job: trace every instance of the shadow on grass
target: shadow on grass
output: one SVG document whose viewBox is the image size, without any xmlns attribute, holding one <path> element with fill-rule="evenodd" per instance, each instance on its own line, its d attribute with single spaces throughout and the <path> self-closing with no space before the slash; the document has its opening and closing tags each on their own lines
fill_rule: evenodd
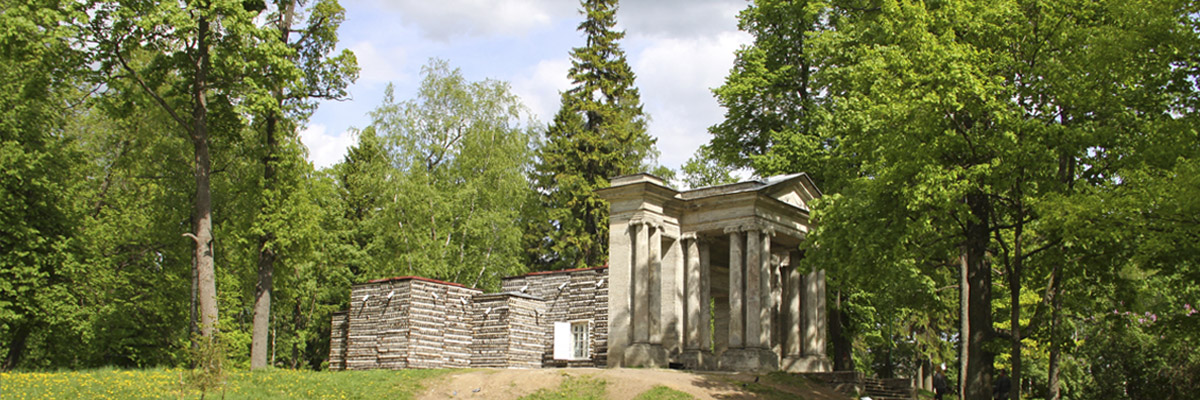
<svg viewBox="0 0 1200 400">
<path fill-rule="evenodd" d="M 695 378 L 692 384 L 709 391 L 714 398 L 725 400 L 760 399 L 778 400 L 791 399 L 816 400 L 850 400 L 850 398 L 831 389 L 812 381 L 799 375 L 782 372 L 775 372 L 764 374 L 746 373 L 710 372 L 690 372 Z"/>
</svg>

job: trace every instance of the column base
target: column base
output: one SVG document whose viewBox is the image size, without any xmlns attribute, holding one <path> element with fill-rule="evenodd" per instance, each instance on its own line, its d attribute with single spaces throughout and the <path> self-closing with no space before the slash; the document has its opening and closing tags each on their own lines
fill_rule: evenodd
<svg viewBox="0 0 1200 400">
<path fill-rule="evenodd" d="M 781 370 L 792 373 L 803 373 L 826 372 L 831 372 L 832 368 L 830 360 L 824 356 L 808 355 L 810 356 L 791 356 L 785 357 L 782 361 Z"/>
<path fill-rule="evenodd" d="M 678 362 L 682 363 L 685 369 L 694 370 L 713 370 L 717 369 L 718 360 L 712 352 L 699 350 L 686 350 L 677 357 Z"/>
<path fill-rule="evenodd" d="M 769 349 L 761 348 L 744 348 L 740 349 L 729 349 L 722 354 L 719 363 L 719 369 L 722 370 L 743 372 L 758 371 L 775 371 L 779 369 L 779 360 L 777 355 Z"/>
<path fill-rule="evenodd" d="M 624 367 L 640 367 L 663 368 L 668 367 L 668 355 L 666 350 L 661 345 L 646 343 L 635 343 L 628 346 L 625 350 L 622 365 Z"/>
</svg>

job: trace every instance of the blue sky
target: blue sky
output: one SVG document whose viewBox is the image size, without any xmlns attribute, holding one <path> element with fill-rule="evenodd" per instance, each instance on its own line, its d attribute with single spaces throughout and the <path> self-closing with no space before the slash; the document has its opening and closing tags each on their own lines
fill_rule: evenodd
<svg viewBox="0 0 1200 400">
<path fill-rule="evenodd" d="M 386 84 L 394 83 L 398 101 L 413 98 L 420 78 L 420 69 L 431 58 L 445 59 L 471 80 L 496 79 L 506 81 L 539 121 L 548 122 L 558 110 L 559 92 L 568 88 L 569 51 L 584 44 L 583 35 L 575 30 L 582 18 L 577 0 L 341 0 L 348 13 L 339 33 L 339 46 L 355 52 L 362 70 L 358 81 L 350 88 L 351 100 L 322 103 L 301 136 L 317 169 L 340 162 L 347 147 L 357 142 L 350 128 L 363 128 L 370 122 L 367 113 L 381 103 Z M 622 0 L 617 19 L 626 36 L 621 44 L 636 75 L 645 110 L 650 115 L 649 134 L 657 138 L 661 164 L 676 169 L 691 156 L 698 146 L 710 140 L 706 128 L 722 120 L 723 112 L 709 90 L 720 85 L 731 67 L 735 49 L 752 41 L 750 36 L 737 30 L 737 13 L 748 5 L 744 0 Z"/>
</svg>

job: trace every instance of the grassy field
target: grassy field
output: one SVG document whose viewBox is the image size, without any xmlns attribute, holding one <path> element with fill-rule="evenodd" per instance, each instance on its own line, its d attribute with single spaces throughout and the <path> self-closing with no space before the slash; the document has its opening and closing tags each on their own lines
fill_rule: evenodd
<svg viewBox="0 0 1200 400">
<path fill-rule="evenodd" d="M 385 370 L 322 372 L 275 369 L 255 371 L 230 371 L 218 388 L 202 393 L 190 381 L 190 371 L 175 369 L 121 370 L 117 368 L 79 371 L 0 373 L 0 399 L 201 399 L 257 399 L 410 399 L 428 389 L 465 390 L 478 386 L 491 396 L 503 394 L 515 379 L 543 379 L 544 370 L 513 371 L 509 370 Z M 840 395 L 831 395 L 812 388 L 812 383 L 801 377 L 779 372 L 764 375 L 728 374 L 689 374 L 672 371 L 648 370 L 585 370 L 560 371 L 562 376 L 556 384 L 515 394 L 523 400 L 579 399 L 632 398 L 639 400 L 688 400 L 696 397 L 677 388 L 695 392 L 697 385 L 715 390 L 709 396 L 748 396 L 766 399 L 845 399 Z M 503 374 L 498 382 L 468 380 L 465 387 L 456 387 L 453 379 L 487 377 Z M 640 376 L 652 375 L 651 385 L 631 383 L 630 371 Z"/>
<path fill-rule="evenodd" d="M 203 397 L 207 399 L 335 399 L 408 399 L 420 391 L 422 381 L 449 372 L 445 370 L 362 371 L 348 372 L 323 372 L 284 370 L 263 370 L 259 371 L 233 371 L 228 374 L 224 388 L 211 391 Z M 200 399 L 202 393 L 184 383 L 188 377 L 187 371 L 162 369 L 136 370 L 101 369 L 84 371 L 0 373 L 0 398 L 7 400 L 30 399 Z"/>
<path fill-rule="evenodd" d="M 422 382 L 454 370 L 426 370 L 322 372 L 285 370 L 235 371 L 228 373 L 223 387 L 203 393 L 188 384 L 189 374 L 187 370 L 167 369 L 133 370 L 100 369 L 81 371 L 0 373 L 0 398 L 6 400 L 47 399 L 200 399 L 243 399 L 409 399 L 422 390 Z M 606 385 L 605 380 L 582 377 L 573 377 L 565 380 L 556 388 L 540 390 L 523 398 L 530 400 L 571 399 L 605 399 Z M 680 400 L 693 399 L 691 395 L 659 386 L 638 396 L 638 400 Z"/>
</svg>

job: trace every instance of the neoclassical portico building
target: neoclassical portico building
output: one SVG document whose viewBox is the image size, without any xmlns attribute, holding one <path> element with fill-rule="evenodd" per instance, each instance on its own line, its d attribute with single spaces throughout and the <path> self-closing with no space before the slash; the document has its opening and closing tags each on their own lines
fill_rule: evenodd
<svg viewBox="0 0 1200 400">
<path fill-rule="evenodd" d="M 795 266 L 803 255 L 798 248 L 810 230 L 808 203 L 821 195 L 807 174 L 787 175 L 680 192 L 664 185 L 661 179 L 645 173 L 613 178 L 610 187 L 597 192 L 611 204 L 609 242 L 608 367 L 664 367 L 677 362 L 690 369 L 749 370 L 784 370 L 794 372 L 822 372 L 831 370 L 825 351 L 825 270 L 801 271 Z"/>
</svg>

